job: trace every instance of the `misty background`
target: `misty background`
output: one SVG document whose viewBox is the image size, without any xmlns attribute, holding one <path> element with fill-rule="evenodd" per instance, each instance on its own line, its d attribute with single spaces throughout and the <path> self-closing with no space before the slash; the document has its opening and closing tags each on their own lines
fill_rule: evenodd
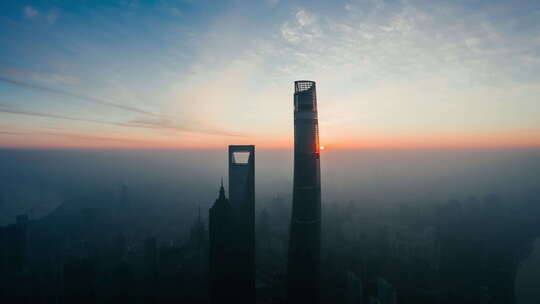
<svg viewBox="0 0 540 304">
<path fill-rule="evenodd" d="M 144 224 L 137 228 L 146 233 L 172 238 L 186 237 L 200 207 L 202 219 L 206 221 L 208 210 L 216 198 L 221 177 L 227 190 L 227 151 L 217 150 L 0 150 L 0 225 L 12 224 L 18 214 L 27 213 L 33 219 L 45 218 L 56 211 L 69 208 L 70 202 L 88 199 L 88 204 L 108 204 L 108 198 L 119 195 L 121 189 L 127 189 L 128 198 Z M 455 199 L 465 203 L 492 193 L 508 204 L 530 200 L 539 196 L 540 166 L 540 149 L 504 149 L 406 150 L 326 150 L 321 154 L 323 212 L 352 204 L 374 213 L 398 211 L 400 205 L 413 205 L 423 210 Z M 293 155 L 291 150 L 262 150 L 256 150 L 256 210 L 257 214 L 281 197 L 285 203 L 289 209 L 292 186 Z M 517 303 L 533 303 L 540 298 L 535 284 L 540 278 L 540 245 L 537 241 L 531 255 L 525 259 L 516 279 Z"/>
</svg>

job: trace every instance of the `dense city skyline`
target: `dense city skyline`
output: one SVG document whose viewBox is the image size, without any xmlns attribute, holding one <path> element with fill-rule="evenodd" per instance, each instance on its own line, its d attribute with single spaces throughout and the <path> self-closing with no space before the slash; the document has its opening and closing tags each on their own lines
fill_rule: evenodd
<svg viewBox="0 0 540 304">
<path fill-rule="evenodd" d="M 532 1 L 403 1 L 343 1 L 321 2 L 267 0 L 253 1 L 137 1 L 69 3 L 61 1 L 8 1 L 1 4 L 0 29 L 0 148 L 180 148 L 213 149 L 232 144 L 253 143 L 260 149 L 292 147 L 292 119 L 290 115 L 290 92 L 293 79 L 315 79 L 320 84 L 319 97 L 326 102 L 320 106 L 321 144 L 330 149 L 378 148 L 443 148 L 540 147 L 537 98 L 540 94 L 540 4 Z"/>
</svg>

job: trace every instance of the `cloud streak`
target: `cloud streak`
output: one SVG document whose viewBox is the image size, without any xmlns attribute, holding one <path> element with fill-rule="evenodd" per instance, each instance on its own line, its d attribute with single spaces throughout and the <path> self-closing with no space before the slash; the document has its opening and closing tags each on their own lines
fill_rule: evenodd
<svg viewBox="0 0 540 304">
<path fill-rule="evenodd" d="M 26 82 L 5 77 L 0 75 L 0 82 L 8 83 L 16 86 L 38 90 L 76 98 L 87 102 L 116 108 L 138 114 L 142 114 L 150 117 L 143 119 L 135 119 L 125 122 L 112 122 L 94 119 L 76 118 L 68 116 L 54 114 L 42 113 L 4 108 L 0 108 L 0 112 L 60 119 L 95 123 L 106 124 L 123 127 L 169 130 L 206 134 L 209 135 L 218 135 L 236 137 L 242 137 L 246 136 L 243 134 L 219 130 L 207 127 L 195 122 L 185 122 L 181 123 L 172 119 L 166 115 L 153 113 L 136 107 L 128 106 L 123 105 L 106 100 L 87 96 L 63 90 L 41 86 Z"/>
<path fill-rule="evenodd" d="M 16 132 L 4 131 L 0 131 L 0 135 L 23 135 L 27 133 Z"/>
<path fill-rule="evenodd" d="M 130 121 L 126 123 L 120 123 L 123 125 L 132 127 L 136 127 L 154 129 L 162 129 L 181 130 L 187 132 L 199 133 L 211 135 L 218 135 L 236 137 L 243 137 L 247 136 L 244 134 L 225 131 L 221 131 L 204 127 L 199 125 L 195 123 L 179 123 L 162 117 L 158 119 L 135 119 Z"/>
<path fill-rule="evenodd" d="M 69 75 L 60 74 L 56 73 L 45 73 L 31 72 L 3 67 L 0 67 L 0 77 L 2 73 L 6 76 L 9 76 L 9 78 L 24 78 L 33 80 L 38 82 L 52 84 L 75 85 L 80 85 L 80 80 L 76 77 Z"/>
<path fill-rule="evenodd" d="M 135 113 L 158 117 L 159 114 L 154 113 L 138 108 L 139 107 L 128 106 L 117 103 L 103 99 L 92 97 L 87 96 L 59 89 L 42 86 L 23 81 L 17 80 L 2 76 L 0 76 L 0 82 L 2 82 L 21 87 L 42 91 L 66 96 L 75 98 L 86 102 L 115 108 Z"/>
<path fill-rule="evenodd" d="M 67 120 L 85 122 L 97 123 L 102 124 L 116 125 L 116 123 L 100 120 L 89 119 L 79 118 L 61 115 L 45 113 L 36 112 L 32 111 L 12 109 L 0 107 L 0 112 L 3 113 L 31 116 L 45 118 L 49 118 Z"/>
<path fill-rule="evenodd" d="M 222 131 L 207 129 L 200 129 L 184 126 L 165 120 L 141 120 L 141 119 L 124 122 L 116 122 L 94 119 L 81 118 L 62 115 L 24 110 L 13 109 L 2 107 L 0 107 L 0 113 L 31 116 L 36 117 L 57 119 L 102 124 L 120 127 L 149 129 L 164 130 L 165 129 L 183 132 L 194 133 L 200 133 L 208 135 L 238 137 L 242 137 L 246 135 Z"/>
<path fill-rule="evenodd" d="M 73 139 L 85 140 L 96 141 L 109 141 L 122 143 L 137 144 L 148 144 L 150 141 L 121 138 L 106 136 L 96 136 L 83 134 L 79 134 L 58 132 L 43 132 L 39 131 L 33 132 L 9 132 L 1 131 L 0 135 L 21 136 L 33 136 L 31 135 L 48 136 L 63 137 Z"/>
</svg>

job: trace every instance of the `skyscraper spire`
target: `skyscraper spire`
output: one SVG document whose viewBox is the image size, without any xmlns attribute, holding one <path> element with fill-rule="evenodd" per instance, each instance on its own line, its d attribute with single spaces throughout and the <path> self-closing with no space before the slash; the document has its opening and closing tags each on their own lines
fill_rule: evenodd
<svg viewBox="0 0 540 304">
<path fill-rule="evenodd" d="M 225 197 L 225 190 L 223 184 L 223 177 L 221 177 L 221 182 L 220 187 L 218 200 L 223 200 L 227 199 Z"/>
</svg>

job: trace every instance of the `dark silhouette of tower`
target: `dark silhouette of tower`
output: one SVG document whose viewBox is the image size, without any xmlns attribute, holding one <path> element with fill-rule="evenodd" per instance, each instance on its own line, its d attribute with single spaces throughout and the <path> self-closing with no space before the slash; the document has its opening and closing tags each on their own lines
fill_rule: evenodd
<svg viewBox="0 0 540 304">
<path fill-rule="evenodd" d="M 236 269 L 236 273 L 235 280 L 239 291 L 236 302 L 243 303 L 255 303 L 255 185 L 254 181 L 255 171 L 255 146 L 251 145 L 230 145 L 229 150 L 229 200 L 233 211 L 236 230 L 234 234 L 235 238 L 234 242 L 235 254 L 234 262 Z"/>
<path fill-rule="evenodd" d="M 234 283 L 235 275 L 235 270 L 232 262 L 235 258 L 233 247 L 232 245 L 235 231 L 234 226 L 234 219 L 232 207 L 225 196 L 225 192 L 222 182 L 221 184 L 219 195 L 214 204 L 209 211 L 209 258 L 210 280 L 210 297 L 211 303 L 232 303 L 236 301 L 237 288 Z"/>
<path fill-rule="evenodd" d="M 229 146 L 229 200 L 226 199 L 223 184 L 221 185 L 219 197 L 209 211 L 210 264 L 211 303 L 217 303 L 255 303 L 255 214 L 254 205 L 255 201 L 254 178 L 255 147 L 251 145 Z"/>
<path fill-rule="evenodd" d="M 294 154 L 294 171 L 293 202 L 290 231 L 288 262 L 288 285 L 287 289 L 288 303 L 319 303 L 320 273 L 320 259 L 321 209 L 320 162 L 316 92 L 315 81 L 295 81 L 294 106 L 294 137 L 295 141 Z"/>
</svg>

